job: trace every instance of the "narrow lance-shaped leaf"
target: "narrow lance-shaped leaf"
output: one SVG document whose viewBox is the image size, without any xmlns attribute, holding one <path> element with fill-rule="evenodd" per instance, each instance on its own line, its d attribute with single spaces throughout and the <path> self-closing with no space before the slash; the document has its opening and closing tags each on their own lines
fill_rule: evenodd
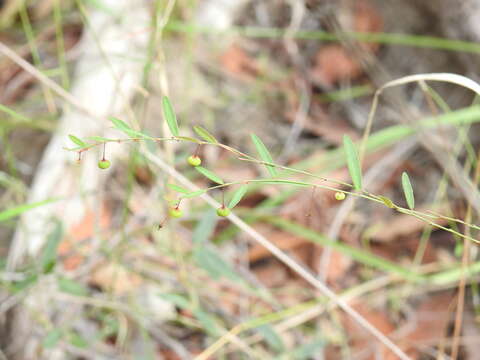
<svg viewBox="0 0 480 360">
<path fill-rule="evenodd" d="M 183 136 L 176 136 L 177 141 L 178 140 L 182 140 L 196 143 L 200 143 L 201 141 L 197 139 L 191 137 Z"/>
<path fill-rule="evenodd" d="M 166 185 L 173 190 L 180 193 L 187 194 L 191 192 L 189 190 L 175 184 L 172 184 L 170 183 Z"/>
<path fill-rule="evenodd" d="M 205 193 L 207 191 L 203 189 L 202 190 L 198 190 L 193 192 L 190 192 L 184 195 L 182 195 L 182 198 L 191 198 L 199 196 Z"/>
<path fill-rule="evenodd" d="M 89 146 L 86 143 L 77 137 L 73 135 L 68 135 L 69 139 L 74 143 L 79 146 L 84 147 Z"/>
<path fill-rule="evenodd" d="M 264 144 L 258 136 L 254 134 L 251 134 L 251 138 L 256 148 L 256 149 L 260 156 L 263 161 L 269 163 L 273 163 L 273 158 Z M 277 170 L 274 166 L 270 165 L 266 165 L 267 169 L 272 177 L 274 177 L 278 174 Z"/>
<path fill-rule="evenodd" d="M 128 124 L 121 120 L 113 117 L 109 117 L 112 122 L 115 128 L 122 131 L 126 130 L 130 130 L 133 131 L 133 130 Z"/>
<path fill-rule="evenodd" d="M 204 168 L 200 166 L 195 167 L 195 169 L 203 175 L 212 181 L 218 184 L 224 184 L 223 180 L 217 175 L 211 171 Z"/>
<path fill-rule="evenodd" d="M 139 131 L 137 131 L 131 128 L 128 124 L 121 120 L 113 117 L 109 117 L 112 122 L 115 128 L 121 131 L 127 135 L 133 138 L 143 138 L 153 140 L 154 138 Z"/>
<path fill-rule="evenodd" d="M 348 135 L 344 135 L 343 140 L 344 146 L 349 172 L 353 182 L 354 188 L 357 190 L 361 190 L 362 186 L 362 177 L 359 159 L 356 149 L 352 141 Z"/>
<path fill-rule="evenodd" d="M 211 134 L 205 129 L 199 126 L 194 126 L 194 131 L 202 138 L 206 141 L 212 143 L 218 143 L 218 142 L 215 137 Z"/>
<path fill-rule="evenodd" d="M 241 187 L 237 189 L 229 203 L 228 207 L 231 209 L 233 209 L 242 199 L 247 192 L 248 188 L 248 185 L 242 185 Z"/>
<path fill-rule="evenodd" d="M 104 142 L 115 141 L 114 139 L 105 138 L 105 137 L 96 136 L 92 136 L 87 138 L 90 140 L 92 140 L 100 143 Z"/>
<path fill-rule="evenodd" d="M 172 105 L 168 97 L 165 95 L 162 99 L 162 106 L 164 118 L 170 130 L 171 134 L 175 136 L 179 136 L 179 130 L 177 121 L 175 113 Z"/>
<path fill-rule="evenodd" d="M 408 175 L 405 171 L 402 174 L 402 185 L 408 207 L 413 210 L 415 204 L 414 197 L 413 189 Z"/>
</svg>

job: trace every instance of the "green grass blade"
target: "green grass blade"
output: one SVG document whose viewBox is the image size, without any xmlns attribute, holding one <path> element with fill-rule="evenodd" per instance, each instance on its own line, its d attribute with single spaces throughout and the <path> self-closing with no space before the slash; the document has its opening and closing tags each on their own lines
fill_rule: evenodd
<svg viewBox="0 0 480 360">
<path fill-rule="evenodd" d="M 0 111 L 4 112 L 11 116 L 13 118 L 17 120 L 19 120 L 23 122 L 30 122 L 32 121 L 28 118 L 11 109 L 4 105 L 0 104 Z"/>
<path fill-rule="evenodd" d="M 256 148 L 256 149 L 260 156 L 263 161 L 269 163 L 274 163 L 273 158 L 264 144 L 258 136 L 254 134 L 251 134 L 251 138 Z M 271 176 L 274 177 L 278 175 L 278 171 L 277 170 L 274 166 L 270 165 L 265 165 Z"/>
<path fill-rule="evenodd" d="M 405 171 L 402 174 L 402 185 L 408 207 L 412 210 L 413 210 L 415 204 L 414 200 L 414 196 L 413 189 L 408 175 Z"/>
<path fill-rule="evenodd" d="M 203 175 L 212 181 L 218 184 L 224 184 L 223 180 L 217 175 L 211 171 L 207 169 L 200 166 L 198 166 L 194 168 L 196 170 Z"/>
<path fill-rule="evenodd" d="M 73 135 L 68 135 L 69 139 L 75 144 L 81 147 L 84 147 L 89 146 L 86 143 L 77 137 Z"/>
<path fill-rule="evenodd" d="M 63 228 L 61 223 L 57 222 L 53 231 L 48 237 L 47 242 L 43 251 L 40 263 L 41 268 L 43 273 L 50 273 L 53 269 L 56 263 L 57 255 L 57 249 L 59 244 L 62 239 L 63 233 Z"/>
<path fill-rule="evenodd" d="M 20 215 L 28 211 L 41 206 L 54 202 L 58 201 L 58 199 L 50 199 L 42 201 L 28 204 L 21 205 L 13 208 L 11 208 L 0 212 L 0 222 L 2 222 L 12 218 Z"/>
<path fill-rule="evenodd" d="M 179 130 L 175 112 L 174 111 L 173 107 L 168 97 L 164 96 L 162 99 L 162 106 L 164 118 L 167 123 L 168 126 L 172 135 L 175 136 L 179 136 Z"/>
<path fill-rule="evenodd" d="M 362 249 L 356 248 L 337 241 L 332 240 L 319 233 L 289 221 L 283 219 L 271 217 L 267 217 L 265 220 L 282 229 L 290 233 L 304 238 L 320 245 L 330 247 L 342 253 L 363 264 L 388 273 L 396 274 L 407 280 L 416 282 L 424 279 L 421 275 L 407 268 L 400 266 L 395 263 L 368 252 Z"/>
<path fill-rule="evenodd" d="M 248 190 L 248 185 L 242 185 L 234 194 L 228 205 L 229 208 L 232 209 L 240 202 L 247 192 Z"/>
<path fill-rule="evenodd" d="M 344 135 L 343 140 L 345 153 L 346 155 L 347 163 L 350 175 L 352 179 L 355 190 L 361 190 L 362 186 L 362 176 L 361 171 L 360 164 L 357 152 L 354 145 L 352 141 L 348 135 Z"/>
<path fill-rule="evenodd" d="M 211 134 L 205 129 L 199 126 L 194 126 L 194 131 L 202 138 L 206 141 L 212 143 L 218 143 L 218 142 L 215 137 Z"/>
<path fill-rule="evenodd" d="M 480 54 L 480 45 L 477 43 L 429 36 L 417 35 L 410 35 L 398 33 L 391 33 L 345 32 L 332 33 L 316 30 L 299 30 L 293 35 L 295 39 L 333 41 L 340 41 L 346 37 L 362 42 L 417 47 L 442 50 Z M 228 31 L 220 31 L 210 27 L 193 25 L 190 23 L 175 21 L 171 21 L 165 28 L 169 31 L 187 33 L 208 33 L 241 36 L 256 38 L 271 38 L 282 39 L 285 35 L 286 29 L 266 27 L 230 27 Z"/>
</svg>

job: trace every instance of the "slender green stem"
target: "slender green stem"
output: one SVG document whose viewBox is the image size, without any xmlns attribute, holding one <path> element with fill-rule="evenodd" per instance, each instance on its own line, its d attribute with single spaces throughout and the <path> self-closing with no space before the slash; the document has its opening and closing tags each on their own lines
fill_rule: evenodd
<svg viewBox="0 0 480 360">
<path fill-rule="evenodd" d="M 401 213 L 413 216 L 424 222 L 432 226 L 449 232 L 462 238 L 467 239 L 476 243 L 480 243 L 480 241 L 457 231 L 434 222 L 435 219 L 444 219 L 470 227 L 478 230 L 480 227 L 476 225 L 467 223 L 462 220 L 438 214 L 432 212 L 426 213 L 408 209 L 399 206 L 395 204 L 389 199 L 382 196 L 376 195 L 364 190 L 358 191 L 351 191 L 339 189 L 335 187 L 326 185 L 303 181 L 295 181 L 287 179 L 275 178 L 269 179 L 249 179 L 225 183 L 213 186 L 202 190 L 198 194 L 208 192 L 217 189 L 224 189 L 229 186 L 252 183 L 276 185 L 289 185 L 310 187 L 345 193 L 354 196 L 377 202 L 394 209 Z M 157 142 L 164 141 L 184 141 L 196 143 L 199 145 L 211 145 L 220 147 L 238 156 L 239 160 L 264 165 L 272 166 L 282 170 L 318 179 L 324 182 L 328 182 L 347 187 L 353 190 L 353 185 L 348 183 L 316 175 L 306 171 L 293 168 L 257 159 L 252 156 L 242 152 L 227 145 L 219 143 L 213 143 L 192 138 L 178 136 L 180 137 L 141 137 L 121 139 L 108 139 L 84 146 L 66 150 L 79 152 L 79 154 L 97 146 L 103 145 L 108 142 L 135 142 L 148 140 Z M 181 196 L 180 199 L 189 198 L 189 196 Z M 370 121 L 374 120 L 372 115 Z M 365 147 L 365 140 L 363 144 Z"/>
</svg>

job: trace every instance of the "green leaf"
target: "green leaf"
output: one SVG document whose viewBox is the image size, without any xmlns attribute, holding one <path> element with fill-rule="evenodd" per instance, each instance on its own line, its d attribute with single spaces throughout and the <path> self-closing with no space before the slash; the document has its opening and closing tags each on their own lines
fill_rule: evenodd
<svg viewBox="0 0 480 360">
<path fill-rule="evenodd" d="M 228 205 L 229 208 L 232 209 L 239 203 L 247 192 L 248 190 L 248 185 L 242 185 L 241 187 L 237 189 L 235 193 L 233 195 Z"/>
<path fill-rule="evenodd" d="M 110 119 L 114 125 L 114 127 L 121 131 L 127 135 L 133 138 L 143 138 L 147 139 L 154 140 L 152 137 L 139 131 L 137 131 L 131 128 L 128 124 L 121 120 L 113 117 L 110 117 Z"/>
<path fill-rule="evenodd" d="M 223 333 L 221 333 L 214 317 L 208 313 L 202 310 L 198 309 L 193 311 L 194 316 L 195 316 L 202 326 L 205 331 L 210 335 L 214 337 L 222 336 L 220 335 Z"/>
<path fill-rule="evenodd" d="M 223 180 L 217 175 L 211 171 L 204 168 L 200 166 L 198 166 L 194 168 L 196 170 L 203 175 L 212 181 L 218 184 L 224 184 Z"/>
<path fill-rule="evenodd" d="M 176 139 L 181 140 L 188 141 L 196 143 L 200 143 L 200 140 L 190 137 L 184 136 L 176 136 Z"/>
<path fill-rule="evenodd" d="M 191 198 L 196 197 L 205 193 L 207 191 L 203 189 L 192 192 L 188 193 L 189 194 L 182 195 L 182 198 Z"/>
<path fill-rule="evenodd" d="M 104 137 L 96 136 L 93 136 L 86 138 L 97 142 L 104 143 L 102 142 L 116 141 L 113 139 L 106 138 Z"/>
<path fill-rule="evenodd" d="M 240 282 L 241 279 L 234 270 L 229 263 L 228 263 L 221 257 L 218 254 L 207 247 L 203 243 L 195 246 L 194 251 L 194 257 L 196 264 L 208 272 L 213 279 L 217 279 L 223 276 L 230 279 L 234 281 Z"/>
<path fill-rule="evenodd" d="M 201 219 L 195 227 L 192 236 L 192 242 L 195 244 L 203 244 L 207 242 L 207 241 L 213 233 L 216 225 L 218 221 L 218 217 L 215 211 L 211 210 L 205 212 Z"/>
<path fill-rule="evenodd" d="M 279 353 L 284 351 L 285 349 L 283 342 L 281 338 L 278 334 L 273 328 L 273 327 L 267 324 L 261 326 L 256 329 L 263 337 L 271 348 L 276 352 Z"/>
<path fill-rule="evenodd" d="M 12 288 L 12 292 L 15 293 L 22 291 L 34 284 L 38 281 L 38 274 L 33 274 L 31 275 L 26 277 L 26 278 L 14 283 L 11 288 Z"/>
<path fill-rule="evenodd" d="M 180 193 L 187 194 L 192 193 L 187 189 L 183 188 L 175 184 L 170 184 L 170 183 L 166 185 L 173 190 Z"/>
<path fill-rule="evenodd" d="M 84 147 L 89 146 L 86 143 L 77 137 L 73 135 L 68 135 L 68 136 L 71 141 L 77 145 L 81 146 L 79 147 Z"/>
<path fill-rule="evenodd" d="M 168 302 L 169 302 L 182 309 L 186 309 L 190 308 L 190 304 L 189 300 L 185 297 L 181 295 L 173 293 L 161 293 L 163 294 L 159 294 L 159 297 Z"/>
<path fill-rule="evenodd" d="M 71 332 L 70 334 L 69 332 L 68 341 L 74 346 L 80 348 L 86 348 L 89 346 L 89 342 L 83 337 L 79 334 L 75 332 Z"/>
<path fill-rule="evenodd" d="M 49 331 L 43 340 L 43 347 L 48 349 L 54 347 L 62 337 L 62 330 L 57 328 L 52 329 L 54 330 Z"/>
<path fill-rule="evenodd" d="M 405 171 L 402 174 L 402 185 L 408 207 L 412 210 L 413 210 L 415 204 L 414 197 L 413 189 L 408 175 Z"/>
<path fill-rule="evenodd" d="M 353 182 L 354 188 L 357 190 L 361 190 L 362 186 L 362 177 L 360 165 L 357 152 L 354 145 L 352 141 L 348 135 L 344 135 L 343 140 L 345 152 L 347 160 L 348 169 Z"/>
<path fill-rule="evenodd" d="M 162 106 L 164 118 L 170 130 L 171 134 L 175 136 L 179 136 L 179 130 L 177 121 L 175 113 L 172 105 L 168 97 L 167 96 L 163 96 L 162 101 Z"/>
<path fill-rule="evenodd" d="M 291 354 L 291 359 L 300 360 L 305 360 L 309 359 L 314 355 L 319 353 L 320 349 L 324 348 L 325 346 L 325 340 L 321 339 L 317 339 L 312 342 L 308 343 L 305 344 L 298 347 L 293 351 L 289 354 Z"/>
<path fill-rule="evenodd" d="M 133 131 L 133 130 L 128 124 L 121 120 L 113 117 L 109 117 L 112 122 L 115 128 L 122 131 L 129 130 Z"/>
<path fill-rule="evenodd" d="M 59 281 L 58 282 L 59 290 L 63 292 L 78 296 L 84 296 L 88 295 L 88 289 L 85 288 L 82 284 L 75 281 L 67 278 L 62 277 L 57 280 Z"/>
<path fill-rule="evenodd" d="M 194 126 L 194 131 L 202 138 L 206 141 L 210 143 L 218 143 L 218 142 L 215 137 L 211 134 L 205 129 L 199 126 Z"/>
<path fill-rule="evenodd" d="M 51 234 L 49 234 L 46 245 L 43 251 L 40 263 L 41 268 L 43 273 L 47 274 L 51 272 L 56 264 L 57 254 L 57 249 L 63 235 L 63 228 L 61 223 L 57 222 L 54 229 Z"/>
<path fill-rule="evenodd" d="M 251 134 L 251 138 L 256 148 L 256 149 L 260 156 L 263 161 L 269 163 L 273 163 L 273 158 L 264 144 L 258 136 L 254 134 Z M 277 176 L 278 172 L 276 168 L 274 166 L 270 165 L 266 165 L 267 169 L 272 177 L 273 177 Z"/>
</svg>

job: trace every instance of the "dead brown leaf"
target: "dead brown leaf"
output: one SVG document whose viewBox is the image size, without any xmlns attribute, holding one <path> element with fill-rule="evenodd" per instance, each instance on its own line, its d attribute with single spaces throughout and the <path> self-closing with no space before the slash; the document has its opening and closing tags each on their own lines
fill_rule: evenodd
<svg viewBox="0 0 480 360">
<path fill-rule="evenodd" d="M 257 76 L 259 72 L 258 67 L 254 59 L 248 55 L 246 51 L 241 48 L 238 44 L 232 44 L 223 54 L 220 58 L 220 62 L 223 68 L 228 72 L 233 75 L 242 79 L 249 79 Z"/>
<path fill-rule="evenodd" d="M 370 349 L 374 352 L 368 359 L 372 360 L 376 358 L 374 353 L 379 352 L 382 354 L 381 359 L 385 359 L 394 360 L 390 356 L 391 353 L 388 348 L 375 342 L 368 333 L 367 333 L 354 321 L 350 317 L 344 316 L 344 322 L 346 330 L 348 333 L 351 340 L 352 353 L 360 352 L 364 352 Z M 353 307 L 372 325 L 385 335 L 388 335 L 394 331 L 395 327 L 388 317 L 385 312 L 368 308 L 365 304 L 355 304 Z"/>
<path fill-rule="evenodd" d="M 315 56 L 314 65 L 311 70 L 312 79 L 316 82 L 328 87 L 330 87 L 339 82 L 358 78 L 363 72 L 361 65 L 349 54 L 347 50 L 340 45 L 334 44 L 332 45 L 327 45 L 322 47 Z"/>
<path fill-rule="evenodd" d="M 139 276 L 127 270 L 126 268 L 119 264 L 109 263 L 105 263 L 97 268 L 92 274 L 90 279 L 91 283 L 106 291 L 110 291 L 114 294 L 119 295 L 131 292 L 137 288 L 142 282 L 142 278 Z"/>
<path fill-rule="evenodd" d="M 281 231 L 274 230 L 270 230 L 267 236 L 270 241 L 278 247 L 284 251 L 292 250 L 298 247 L 310 243 L 306 240 Z M 258 244 L 254 244 L 249 250 L 248 257 L 250 263 L 252 263 L 263 259 L 272 256 L 271 253 L 262 246 Z"/>
<path fill-rule="evenodd" d="M 59 256 L 63 257 L 63 266 L 65 270 L 74 270 L 84 261 L 86 254 L 90 251 L 91 247 L 88 240 L 95 232 L 97 230 L 105 230 L 109 228 L 111 224 L 111 215 L 106 205 L 102 205 L 100 211 L 100 215 L 98 219 L 97 218 L 98 213 L 88 208 L 82 219 L 71 227 L 65 239 L 59 244 L 58 251 Z"/>
<path fill-rule="evenodd" d="M 279 262 L 271 258 L 267 263 L 256 266 L 251 270 L 256 276 L 266 287 L 273 288 L 284 284 L 288 278 L 287 269 Z"/>
</svg>

